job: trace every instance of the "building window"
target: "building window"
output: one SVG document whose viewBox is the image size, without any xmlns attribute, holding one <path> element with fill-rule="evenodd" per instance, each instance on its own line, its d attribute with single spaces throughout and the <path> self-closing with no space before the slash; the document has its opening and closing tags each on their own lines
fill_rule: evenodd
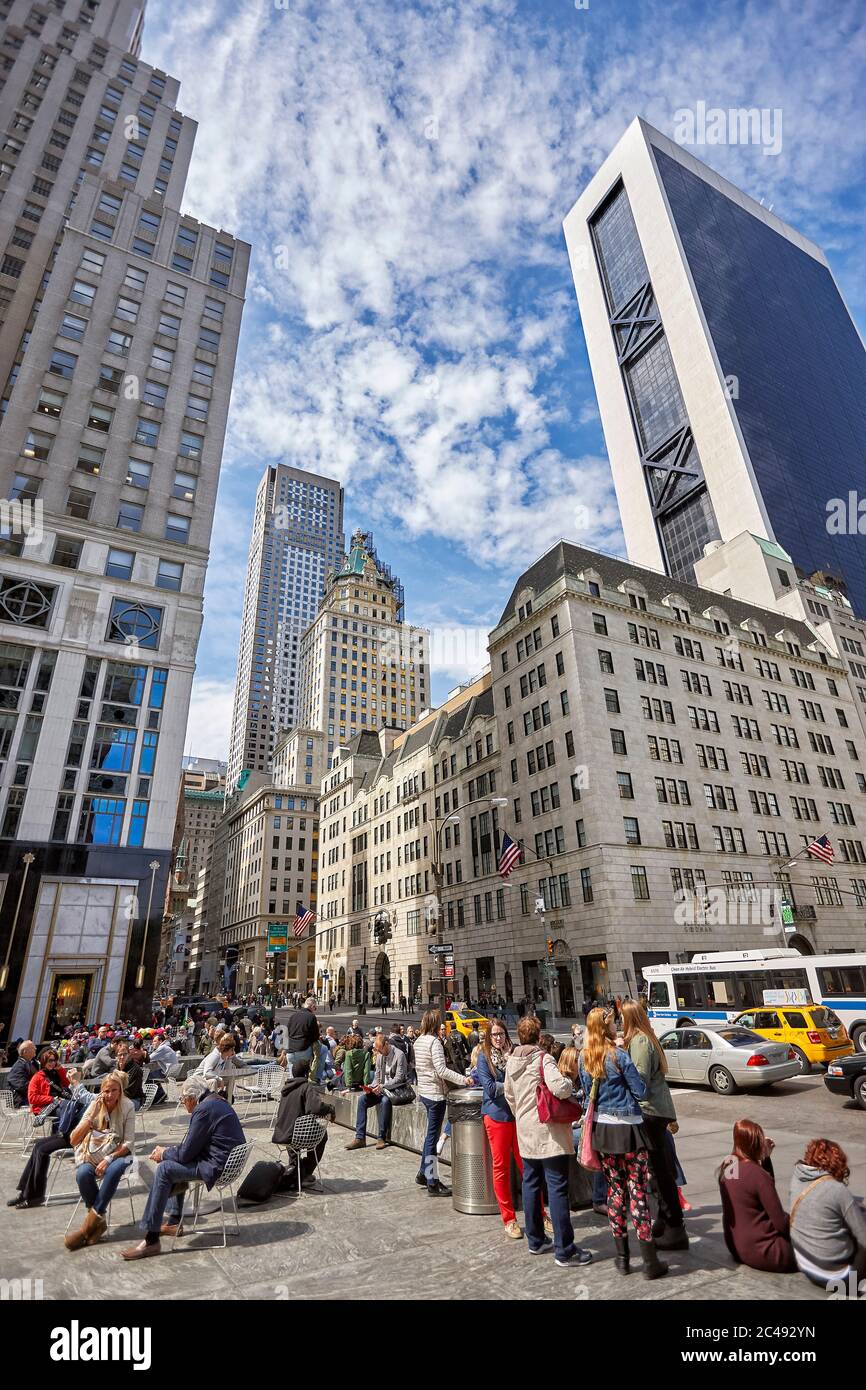
<svg viewBox="0 0 866 1390">
<path fill-rule="evenodd" d="M 112 602 L 106 640 L 151 649 L 158 648 L 163 613 L 163 609 L 153 606 L 114 598 Z"/>
<path fill-rule="evenodd" d="M 126 580 L 131 579 L 135 557 L 134 552 L 128 552 L 124 550 L 109 548 L 106 563 L 105 574 L 110 577 Z"/>
<path fill-rule="evenodd" d="M 633 893 L 634 900 L 648 900 L 650 896 L 648 886 L 645 867 L 641 866 L 631 866 L 630 870 Z"/>
</svg>

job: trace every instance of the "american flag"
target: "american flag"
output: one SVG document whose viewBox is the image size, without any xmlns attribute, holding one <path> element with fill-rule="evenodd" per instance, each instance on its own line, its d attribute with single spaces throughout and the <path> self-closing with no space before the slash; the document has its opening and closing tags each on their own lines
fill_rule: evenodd
<svg viewBox="0 0 866 1390">
<path fill-rule="evenodd" d="M 498 871 L 501 877 L 507 880 L 518 862 L 522 854 L 522 849 L 507 833 L 503 833 L 501 852 L 498 867 Z"/>
<path fill-rule="evenodd" d="M 312 910 L 304 907 L 303 903 L 297 901 L 296 906 L 296 916 L 293 926 L 293 935 L 300 938 L 314 919 L 315 914 Z"/>
<path fill-rule="evenodd" d="M 828 836 L 824 834 L 808 845 L 806 850 L 807 854 L 819 859 L 828 864 L 832 864 L 834 860 L 834 851 Z"/>
</svg>

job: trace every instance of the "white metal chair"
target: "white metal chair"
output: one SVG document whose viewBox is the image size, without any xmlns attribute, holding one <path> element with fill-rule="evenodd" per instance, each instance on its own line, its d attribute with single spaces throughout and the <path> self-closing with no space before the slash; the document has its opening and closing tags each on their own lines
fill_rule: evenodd
<svg viewBox="0 0 866 1390">
<path fill-rule="evenodd" d="M 327 1134 L 327 1124 L 317 1116 L 303 1115 L 296 1120 L 293 1127 L 291 1143 L 285 1145 L 289 1158 L 297 1164 L 298 1196 L 302 1196 L 301 1171 L 301 1158 L 317 1149 Z M 316 1178 L 322 1184 L 321 1175 L 317 1157 L 316 1160 Z"/>
<path fill-rule="evenodd" d="M 51 1202 L 58 1177 L 62 1169 L 67 1165 L 65 1159 L 74 1159 L 74 1150 L 70 1147 L 56 1150 L 49 1157 L 49 1171 L 46 1186 L 46 1194 L 44 1202 L 46 1206 Z M 73 1162 L 73 1182 L 74 1180 L 74 1160 Z M 64 1196 L 73 1194 L 60 1194 Z"/>
<path fill-rule="evenodd" d="M 248 1142 L 237 1146 L 231 1150 L 222 1173 L 213 1186 L 208 1195 L 218 1195 L 222 1229 L 222 1241 L 211 1246 L 198 1245 L 192 1248 L 199 1250 L 205 1248 L 225 1248 L 227 1244 L 227 1236 L 225 1216 L 225 1197 L 227 1192 L 232 1202 L 237 1236 L 241 1234 L 238 1215 L 235 1186 L 239 1181 L 249 1160 L 253 1145 Z M 200 1213 L 201 1194 L 205 1186 L 200 1179 L 194 1182 L 194 1219 L 191 1233 L 195 1234 Z"/>
<path fill-rule="evenodd" d="M 144 1122 L 144 1118 L 153 1106 L 159 1087 L 154 1083 L 146 1083 L 143 1087 L 144 1101 L 135 1114 L 136 1131 L 139 1132 L 139 1124 L 141 1120 L 140 1133 L 143 1140 L 147 1140 L 147 1127 Z"/>
<path fill-rule="evenodd" d="M 246 1094 L 247 1102 L 243 1117 L 246 1121 L 251 1106 L 255 1104 L 262 1106 L 277 1101 L 286 1075 L 280 1065 L 269 1065 L 258 1069 L 251 1073 L 251 1079 L 249 1083 L 238 1082 L 235 1089 Z"/>
<path fill-rule="evenodd" d="M 29 1112 L 27 1107 L 16 1107 L 14 1094 L 10 1088 L 4 1086 L 0 1091 L 0 1125 L 2 1125 L 2 1137 L 0 1137 L 0 1147 L 19 1147 L 22 1139 L 24 1126 L 24 1118 Z M 15 1122 L 18 1127 L 18 1136 L 10 1140 L 6 1137 L 10 1127 Z"/>
</svg>

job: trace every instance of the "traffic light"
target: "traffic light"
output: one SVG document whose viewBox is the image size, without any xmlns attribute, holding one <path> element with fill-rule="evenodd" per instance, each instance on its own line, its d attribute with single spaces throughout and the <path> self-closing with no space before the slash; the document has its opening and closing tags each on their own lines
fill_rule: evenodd
<svg viewBox="0 0 866 1390">
<path fill-rule="evenodd" d="M 549 958 L 552 958 L 554 954 L 554 942 L 553 938 L 547 938 L 547 954 Z"/>
</svg>

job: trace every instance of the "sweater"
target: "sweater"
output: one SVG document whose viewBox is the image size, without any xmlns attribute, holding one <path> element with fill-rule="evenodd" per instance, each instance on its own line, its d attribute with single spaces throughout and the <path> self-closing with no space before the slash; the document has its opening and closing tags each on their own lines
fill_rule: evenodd
<svg viewBox="0 0 866 1390">
<path fill-rule="evenodd" d="M 826 1175 L 822 1181 L 823 1170 L 798 1162 L 795 1166 L 791 1181 L 791 1238 L 797 1258 L 804 1257 L 805 1261 L 829 1273 L 846 1270 L 856 1254 L 858 1245 L 866 1250 L 866 1211 L 861 1200 L 855 1197 L 847 1186 Z M 803 1193 L 803 1199 L 794 1211 L 794 1202 Z M 810 1191 L 806 1191 L 810 1183 L 817 1183 Z"/>
<path fill-rule="evenodd" d="M 650 1039 L 642 1033 L 636 1033 L 629 1044 L 628 1052 L 647 1089 L 646 1097 L 640 1101 L 641 1111 L 646 1115 L 659 1117 L 675 1121 L 676 1113 L 672 1096 L 655 1047 Z"/>
<path fill-rule="evenodd" d="M 719 1181 L 723 1219 L 723 1235 L 728 1249 L 735 1261 L 764 1272 L 791 1272 L 795 1267 L 793 1253 L 789 1239 L 789 1219 L 780 1202 L 772 1174 L 756 1162 L 732 1159 Z"/>
<path fill-rule="evenodd" d="M 392 1045 L 387 1055 L 375 1054 L 374 1079 L 374 1084 L 381 1087 L 386 1094 L 407 1083 L 407 1059 L 405 1053 Z"/>
</svg>

